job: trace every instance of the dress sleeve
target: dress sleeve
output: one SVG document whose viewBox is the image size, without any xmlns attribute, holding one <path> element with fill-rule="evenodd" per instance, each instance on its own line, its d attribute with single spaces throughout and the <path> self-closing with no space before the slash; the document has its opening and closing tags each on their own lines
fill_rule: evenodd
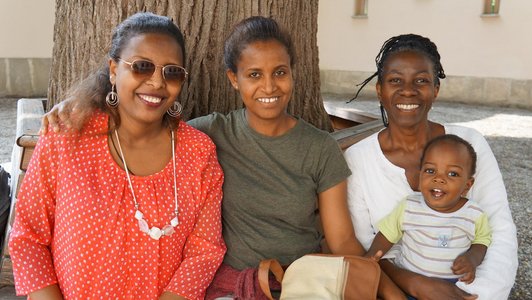
<svg viewBox="0 0 532 300">
<path fill-rule="evenodd" d="M 16 291 L 18 295 L 24 295 L 56 283 L 57 281 L 52 260 L 51 247 L 54 228 L 55 204 L 57 173 L 57 166 L 59 159 L 52 137 L 53 133 L 41 136 L 32 156 L 29 166 L 21 186 L 16 205 L 16 214 L 13 229 L 10 235 L 9 246 L 13 267 L 13 271 L 16 284 Z"/>
<path fill-rule="evenodd" d="M 352 221 L 355 231 L 356 237 L 365 249 L 367 252 L 375 236 L 375 230 L 372 225 L 369 208 L 364 198 L 361 186 L 361 172 L 356 168 L 358 167 L 355 158 L 357 154 L 352 152 L 353 147 L 346 151 L 345 156 L 348 166 L 352 173 L 352 175 L 348 177 L 347 181 L 348 199 L 348 205 Z"/>
<path fill-rule="evenodd" d="M 226 249 L 222 236 L 221 213 L 222 187 L 223 181 L 223 173 L 217 159 L 215 147 L 211 146 L 208 155 L 207 161 L 201 173 L 201 192 L 199 196 L 201 200 L 198 202 L 203 204 L 198 215 L 194 229 L 187 239 L 183 252 L 183 261 L 173 276 L 166 290 L 172 292 L 190 299 L 204 299 L 206 289 L 212 280 L 223 259 Z"/>
<path fill-rule="evenodd" d="M 480 133 L 474 131 L 469 138 L 463 137 L 473 145 L 477 154 L 477 171 L 475 175 L 475 182 L 468 196 L 478 202 L 487 215 L 492 232 L 492 242 L 482 264 L 477 268 L 476 277 L 473 283 L 467 285 L 462 282 L 457 283 L 458 287 L 468 292 L 478 295 L 480 300 L 485 299 L 507 299 L 514 282 L 518 264 L 517 257 L 517 246 L 516 229 L 511 215 L 504 183 L 496 160 L 487 142 Z"/>
</svg>

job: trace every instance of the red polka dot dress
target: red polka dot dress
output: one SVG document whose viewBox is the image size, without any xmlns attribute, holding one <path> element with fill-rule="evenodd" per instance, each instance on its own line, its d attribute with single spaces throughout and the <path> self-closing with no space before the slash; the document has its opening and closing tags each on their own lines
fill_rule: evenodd
<svg viewBox="0 0 532 300">
<path fill-rule="evenodd" d="M 218 163 L 214 144 L 206 135 L 181 122 L 176 133 L 175 157 L 179 211 L 179 221 L 174 234 L 155 240 L 140 230 L 135 215 L 134 203 L 125 172 L 113 159 L 109 151 L 107 138 L 108 116 L 98 112 L 80 134 L 56 134 L 51 132 L 40 138 L 21 188 L 16 206 L 16 217 L 9 244 L 15 278 L 17 294 L 24 295 L 53 284 L 58 283 L 65 299 L 156 299 L 166 290 L 191 299 L 203 299 L 205 291 L 221 262 L 226 249 L 221 234 L 221 208 L 223 173 Z M 155 174 L 143 177 L 130 176 L 139 207 L 149 225 L 163 228 L 175 215 L 173 164 L 171 159 L 164 169 Z"/>
</svg>

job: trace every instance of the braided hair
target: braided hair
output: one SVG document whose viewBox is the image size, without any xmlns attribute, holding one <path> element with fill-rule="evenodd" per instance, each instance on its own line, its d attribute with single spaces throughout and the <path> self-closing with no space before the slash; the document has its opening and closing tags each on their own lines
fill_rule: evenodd
<svg viewBox="0 0 532 300">
<path fill-rule="evenodd" d="M 446 76 L 440 61 L 440 55 L 435 44 L 427 38 L 416 34 L 402 34 L 388 39 L 383 45 L 375 59 L 377 71 L 357 86 L 360 86 L 355 95 L 349 102 L 356 99 L 362 89 L 376 76 L 378 76 L 378 82 L 381 82 L 383 74 L 384 64 L 389 56 L 392 54 L 405 51 L 414 51 L 426 56 L 432 62 L 434 71 L 435 85 L 439 86 L 440 82 L 439 79 L 444 79 Z"/>
</svg>

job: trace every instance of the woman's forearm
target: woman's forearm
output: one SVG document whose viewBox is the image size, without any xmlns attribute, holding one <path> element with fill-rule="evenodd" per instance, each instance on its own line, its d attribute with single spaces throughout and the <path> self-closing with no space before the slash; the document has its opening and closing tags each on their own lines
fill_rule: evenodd
<svg viewBox="0 0 532 300">
<path fill-rule="evenodd" d="M 57 284 L 54 284 L 41 289 L 40 289 L 29 294 L 29 298 L 32 300 L 62 300 L 63 298 L 62 294 Z"/>
<path fill-rule="evenodd" d="M 389 261 L 385 259 L 381 259 L 379 263 L 383 272 L 402 290 L 406 293 L 410 295 L 415 295 L 415 288 L 412 283 L 416 281 L 415 278 L 418 274 L 397 267 Z"/>
<path fill-rule="evenodd" d="M 388 300 L 393 299 L 406 299 L 406 297 L 402 290 L 387 276 L 385 272 L 381 272 L 381 274 L 378 289 L 378 297 L 382 299 Z"/>
</svg>

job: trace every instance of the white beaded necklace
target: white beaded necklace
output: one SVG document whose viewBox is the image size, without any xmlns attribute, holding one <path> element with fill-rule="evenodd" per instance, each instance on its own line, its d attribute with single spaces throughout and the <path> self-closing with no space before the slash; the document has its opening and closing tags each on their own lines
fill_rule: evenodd
<svg viewBox="0 0 532 300">
<path fill-rule="evenodd" d="M 133 198 L 135 206 L 135 219 L 137 219 L 140 230 L 141 231 L 149 235 L 153 240 L 159 240 L 163 236 L 169 236 L 175 232 L 174 228 L 179 224 L 178 217 L 178 201 L 177 196 L 176 173 L 174 133 L 172 130 L 171 135 L 172 152 L 173 168 L 174 189 L 175 207 L 175 216 L 170 222 L 170 224 L 166 225 L 161 229 L 155 226 L 150 229 L 148 223 L 143 217 L 143 213 L 139 209 L 139 205 L 136 198 L 128 169 L 125 158 L 120 142 L 117 130 L 115 129 L 115 134 L 122 161 L 124 165 L 124 167 L 129 185 Z"/>
</svg>

